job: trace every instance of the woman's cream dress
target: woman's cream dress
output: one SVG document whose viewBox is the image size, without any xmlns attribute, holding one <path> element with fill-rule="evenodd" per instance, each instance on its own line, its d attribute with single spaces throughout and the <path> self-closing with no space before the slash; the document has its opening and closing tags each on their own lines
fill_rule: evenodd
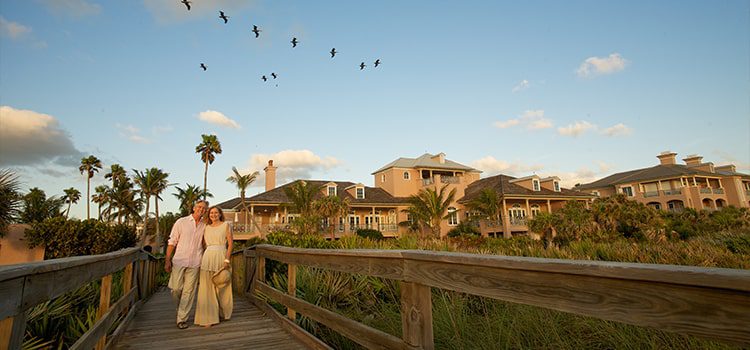
<svg viewBox="0 0 750 350">
<path fill-rule="evenodd" d="M 231 283 L 221 288 L 216 288 L 212 281 L 212 276 L 223 267 L 226 258 L 227 234 L 229 227 L 226 222 L 222 222 L 221 224 L 215 227 L 208 225 L 205 228 L 204 239 L 207 245 L 202 258 L 195 316 L 195 324 L 205 326 L 219 323 L 221 317 L 226 320 L 230 319 L 233 309 L 233 299 Z"/>
</svg>

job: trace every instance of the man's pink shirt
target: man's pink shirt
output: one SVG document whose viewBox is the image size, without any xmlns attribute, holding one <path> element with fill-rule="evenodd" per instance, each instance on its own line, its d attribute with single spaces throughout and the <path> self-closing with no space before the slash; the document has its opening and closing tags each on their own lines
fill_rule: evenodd
<svg viewBox="0 0 750 350">
<path fill-rule="evenodd" d="M 168 244 L 176 247 L 172 262 L 174 266 L 179 266 L 193 268 L 200 267 L 203 250 L 202 242 L 205 229 L 205 223 L 201 221 L 198 225 L 192 215 L 178 219 L 173 226 L 168 243 Z"/>
</svg>

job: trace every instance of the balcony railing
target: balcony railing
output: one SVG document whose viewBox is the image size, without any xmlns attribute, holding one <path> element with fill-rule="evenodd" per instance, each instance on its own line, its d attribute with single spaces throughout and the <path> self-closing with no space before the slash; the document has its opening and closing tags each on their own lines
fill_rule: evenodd
<svg viewBox="0 0 750 350">
<path fill-rule="evenodd" d="M 668 190 L 664 190 L 664 195 L 678 195 L 682 194 L 682 190 L 680 189 L 670 189 Z"/>
<path fill-rule="evenodd" d="M 724 189 L 722 188 L 713 188 L 712 190 L 714 194 L 724 194 Z"/>
<path fill-rule="evenodd" d="M 712 193 L 711 188 L 707 188 L 704 187 L 700 188 L 700 193 L 705 193 L 709 194 Z"/>
<path fill-rule="evenodd" d="M 527 218 L 523 217 L 511 217 L 509 221 L 510 225 L 513 226 L 526 226 L 527 224 Z"/>
<path fill-rule="evenodd" d="M 433 184 L 434 182 L 432 178 L 425 178 L 427 179 L 422 179 L 422 186 L 427 186 Z"/>
<path fill-rule="evenodd" d="M 446 184 L 457 184 L 460 182 L 460 178 L 455 176 L 441 176 L 441 183 Z"/>
<path fill-rule="evenodd" d="M 659 196 L 659 191 L 646 191 L 648 192 L 644 192 L 644 197 L 655 197 Z"/>
</svg>

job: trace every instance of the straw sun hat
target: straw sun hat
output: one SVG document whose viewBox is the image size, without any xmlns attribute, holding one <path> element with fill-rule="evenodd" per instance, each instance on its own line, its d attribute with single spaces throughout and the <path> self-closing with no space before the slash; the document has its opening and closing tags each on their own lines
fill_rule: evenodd
<svg viewBox="0 0 750 350">
<path fill-rule="evenodd" d="M 216 287 L 221 288 L 227 285 L 231 282 L 231 271 L 227 268 L 223 268 L 215 273 L 212 277 L 212 281 Z"/>
</svg>

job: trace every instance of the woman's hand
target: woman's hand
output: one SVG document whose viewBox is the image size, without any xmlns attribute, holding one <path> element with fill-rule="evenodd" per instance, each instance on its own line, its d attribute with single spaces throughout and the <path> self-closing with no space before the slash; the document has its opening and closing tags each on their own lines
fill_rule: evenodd
<svg viewBox="0 0 750 350">
<path fill-rule="evenodd" d="M 224 268 L 226 269 L 230 267 L 230 261 L 229 259 L 225 259 L 224 262 Z"/>
</svg>

